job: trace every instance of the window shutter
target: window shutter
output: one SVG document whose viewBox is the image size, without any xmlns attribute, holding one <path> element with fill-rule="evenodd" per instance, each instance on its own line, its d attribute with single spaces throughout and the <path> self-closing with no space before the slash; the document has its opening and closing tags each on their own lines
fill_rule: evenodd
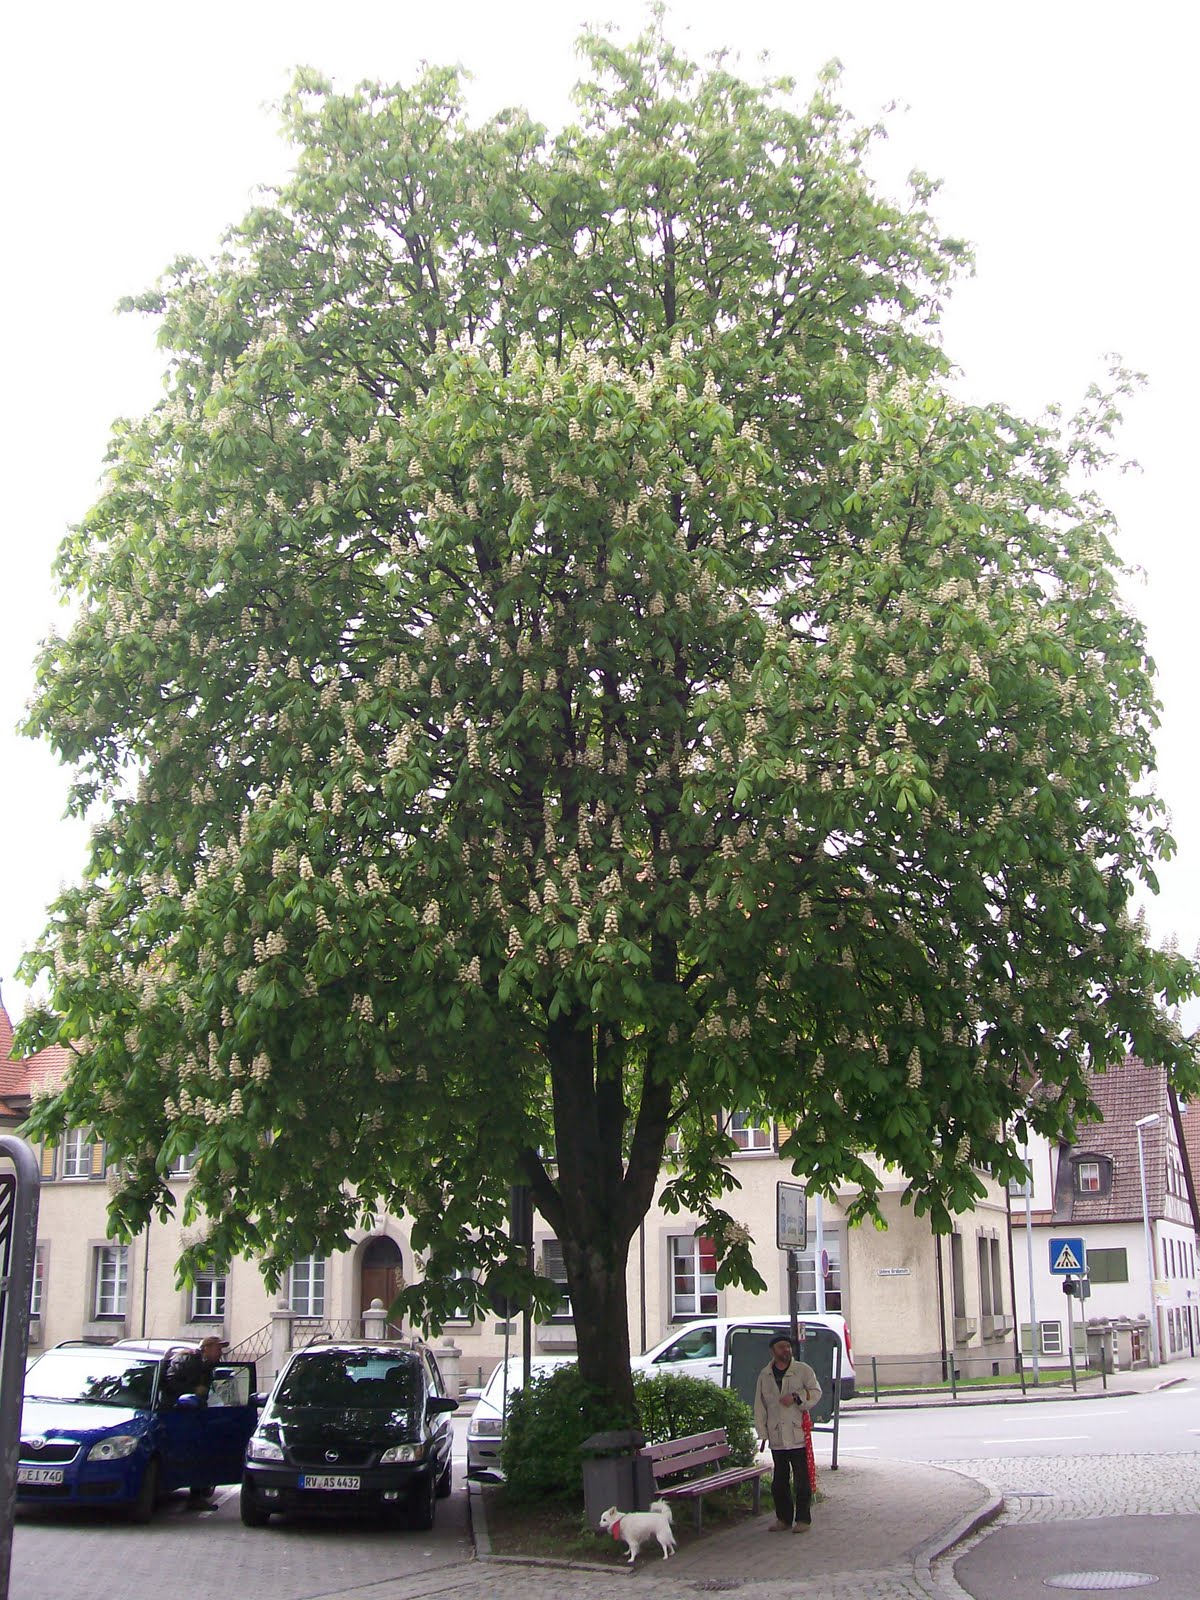
<svg viewBox="0 0 1200 1600">
<path fill-rule="evenodd" d="M 44 1143 L 41 1148 L 41 1178 L 51 1180 L 56 1177 L 57 1156 L 57 1150 L 55 1146 Z"/>
<path fill-rule="evenodd" d="M 91 1178 L 103 1178 L 105 1174 L 105 1159 L 106 1145 L 101 1141 L 95 1140 L 90 1147 L 91 1167 Z"/>
</svg>

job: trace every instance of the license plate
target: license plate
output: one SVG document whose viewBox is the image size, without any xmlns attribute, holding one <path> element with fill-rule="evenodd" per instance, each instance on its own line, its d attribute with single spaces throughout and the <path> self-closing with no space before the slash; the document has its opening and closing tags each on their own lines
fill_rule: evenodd
<svg viewBox="0 0 1200 1600">
<path fill-rule="evenodd" d="M 357 1475 L 331 1474 L 305 1474 L 300 1477 L 300 1488 L 306 1490 L 333 1491 L 358 1491 L 361 1487 L 361 1477 Z"/>
<path fill-rule="evenodd" d="M 17 1472 L 17 1484 L 40 1485 L 61 1485 L 64 1481 L 64 1469 L 60 1467 L 41 1467 L 18 1465 Z"/>
</svg>

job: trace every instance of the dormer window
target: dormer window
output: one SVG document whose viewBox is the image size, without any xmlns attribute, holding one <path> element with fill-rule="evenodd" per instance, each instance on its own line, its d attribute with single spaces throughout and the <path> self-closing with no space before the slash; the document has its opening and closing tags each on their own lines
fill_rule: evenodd
<svg viewBox="0 0 1200 1600">
<path fill-rule="evenodd" d="M 1109 1194 L 1112 1186 L 1112 1158 L 1105 1155 L 1097 1154 L 1081 1154 L 1072 1156 L 1074 1171 L 1074 1188 L 1077 1195 L 1092 1197 Z"/>
</svg>

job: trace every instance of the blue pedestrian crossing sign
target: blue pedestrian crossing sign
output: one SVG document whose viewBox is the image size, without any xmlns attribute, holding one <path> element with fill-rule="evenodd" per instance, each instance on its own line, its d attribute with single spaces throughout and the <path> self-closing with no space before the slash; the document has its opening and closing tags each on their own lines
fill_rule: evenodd
<svg viewBox="0 0 1200 1600">
<path fill-rule="evenodd" d="M 1050 1273 L 1060 1275 L 1078 1275 L 1084 1272 L 1086 1267 L 1086 1253 L 1082 1237 L 1059 1237 L 1049 1239 L 1050 1263 Z"/>
</svg>

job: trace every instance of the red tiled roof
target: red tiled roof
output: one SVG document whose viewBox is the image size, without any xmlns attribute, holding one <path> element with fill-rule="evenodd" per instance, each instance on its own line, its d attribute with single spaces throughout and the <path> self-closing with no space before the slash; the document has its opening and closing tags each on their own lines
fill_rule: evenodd
<svg viewBox="0 0 1200 1600">
<path fill-rule="evenodd" d="M 36 1089 L 58 1083 L 70 1063 L 70 1052 L 62 1046 L 52 1046 L 24 1059 L 13 1056 L 13 1028 L 8 1014 L 0 998 L 0 1113 L 15 1117 L 21 1115 L 24 1105 Z"/>
<path fill-rule="evenodd" d="M 1112 1190 L 1096 1194 L 1079 1193 L 1071 1179 L 1072 1163 L 1064 1162 L 1056 1199 L 1055 1217 L 1078 1224 L 1140 1220 L 1142 1210 L 1137 1121 L 1156 1113 L 1161 1120 L 1143 1130 L 1147 1201 L 1151 1215 L 1163 1216 L 1166 1190 L 1166 1144 L 1173 1115 L 1167 1071 L 1131 1056 L 1105 1073 L 1091 1074 L 1089 1087 L 1104 1121 L 1081 1126 L 1070 1154 L 1073 1158 L 1106 1157 L 1112 1160 Z"/>
</svg>

